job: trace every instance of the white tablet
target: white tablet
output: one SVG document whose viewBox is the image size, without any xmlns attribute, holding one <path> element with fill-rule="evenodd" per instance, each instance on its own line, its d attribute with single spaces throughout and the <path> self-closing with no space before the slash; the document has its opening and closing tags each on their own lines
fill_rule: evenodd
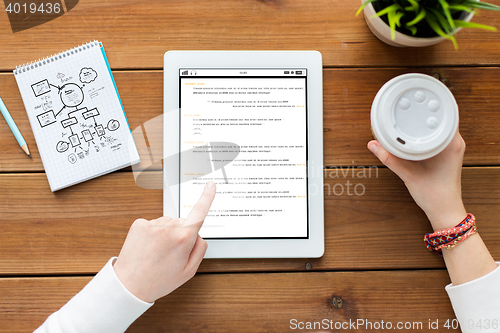
<svg viewBox="0 0 500 333">
<path fill-rule="evenodd" d="M 209 244 L 205 258 L 254 258 L 321 257 L 324 251 L 323 148 L 323 131 L 322 56 L 317 51 L 168 51 L 164 57 L 164 215 L 185 218 L 199 198 L 206 183 L 211 180 L 217 184 L 217 193 L 209 213 L 199 233 Z"/>
</svg>

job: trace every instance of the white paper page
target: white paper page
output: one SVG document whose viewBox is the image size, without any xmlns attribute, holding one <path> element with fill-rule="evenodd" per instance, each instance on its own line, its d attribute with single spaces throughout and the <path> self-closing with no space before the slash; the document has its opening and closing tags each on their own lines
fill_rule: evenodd
<svg viewBox="0 0 500 333">
<path fill-rule="evenodd" d="M 181 78 L 181 122 L 180 147 L 181 155 L 180 216 L 185 218 L 197 200 L 207 181 L 212 180 L 217 184 L 217 195 L 199 235 L 205 238 L 287 238 L 308 236 L 307 211 L 306 146 L 306 78 L 263 78 Z M 238 146 L 240 151 L 236 158 L 233 150 Z"/>
<path fill-rule="evenodd" d="M 139 158 L 128 124 L 98 41 L 67 51 L 39 62 L 15 76 L 18 84 L 52 191 L 84 181 L 138 162 Z"/>
</svg>

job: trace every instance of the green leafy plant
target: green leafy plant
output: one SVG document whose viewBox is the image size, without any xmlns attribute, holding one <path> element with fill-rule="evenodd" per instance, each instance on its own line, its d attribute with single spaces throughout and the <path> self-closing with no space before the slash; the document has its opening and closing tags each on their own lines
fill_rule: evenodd
<svg viewBox="0 0 500 333">
<path fill-rule="evenodd" d="M 389 26 L 391 30 L 391 39 L 395 40 L 395 31 L 397 30 L 408 35 L 416 35 L 419 28 L 429 28 L 437 35 L 452 41 L 456 50 L 458 47 L 456 40 L 453 36 L 454 30 L 459 27 L 466 28 L 477 28 L 492 31 L 498 30 L 491 26 L 469 22 L 459 19 L 460 14 L 473 12 L 477 9 L 500 11 L 500 6 L 474 0 L 368 0 L 357 10 L 356 17 L 369 4 L 377 1 L 382 9 L 377 12 L 372 18 L 377 16 L 382 18 L 385 14 Z"/>
</svg>

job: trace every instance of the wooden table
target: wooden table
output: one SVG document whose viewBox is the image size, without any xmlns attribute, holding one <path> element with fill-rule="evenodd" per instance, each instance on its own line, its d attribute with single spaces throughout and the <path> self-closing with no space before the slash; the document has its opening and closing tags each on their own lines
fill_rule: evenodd
<svg viewBox="0 0 500 333">
<path fill-rule="evenodd" d="M 27 332 L 33 330 L 84 286 L 111 256 L 117 255 L 132 222 L 139 217 L 151 219 L 162 215 L 162 190 L 144 190 L 136 185 L 130 168 L 54 193 L 50 191 L 24 107 L 12 71 L 18 65 L 97 39 L 103 42 L 132 129 L 162 113 L 162 72 L 164 51 L 177 49 L 278 50 L 318 50 L 323 54 L 324 80 L 325 254 L 321 259 L 204 260 L 195 278 L 160 301 L 131 326 L 129 332 L 289 332 L 291 320 L 346 322 L 360 320 L 398 324 L 421 322 L 425 332 L 429 323 L 438 320 L 440 332 L 459 331 L 443 327 L 455 318 L 444 288 L 449 279 L 442 260 L 424 247 L 421 236 L 431 230 L 425 215 L 415 204 L 401 181 L 365 148 L 371 138 L 369 116 L 371 103 L 378 89 L 390 78 L 406 72 L 421 72 L 437 76 L 452 90 L 460 107 L 460 130 L 467 144 L 463 174 L 464 198 L 467 210 L 476 214 L 480 233 L 495 258 L 500 258 L 500 234 L 497 222 L 500 211 L 500 93 L 500 34 L 469 30 L 458 33 L 459 52 L 448 42 L 424 49 L 398 49 L 384 44 L 371 35 L 362 16 L 354 17 L 359 0 L 216 0 L 182 1 L 82 0 L 73 10 L 49 23 L 13 34 L 5 12 L 0 13 L 0 94 L 25 137 L 34 158 L 28 159 L 1 118 L 0 126 L 0 332 Z M 333 192 L 334 185 L 347 183 L 364 185 L 364 195 Z M 500 14 L 483 11 L 474 18 L 475 22 L 500 26 Z M 377 173 L 365 178 L 346 171 L 359 166 L 378 166 Z M 358 331 L 377 331 L 373 329 L 361 327 Z"/>
</svg>

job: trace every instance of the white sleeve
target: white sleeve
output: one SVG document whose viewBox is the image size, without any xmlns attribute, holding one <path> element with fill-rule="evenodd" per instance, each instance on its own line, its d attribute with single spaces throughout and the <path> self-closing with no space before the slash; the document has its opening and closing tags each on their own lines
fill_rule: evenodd
<svg viewBox="0 0 500 333">
<path fill-rule="evenodd" d="M 51 315 L 34 333 L 82 333 L 86 332 L 99 333 L 122 333 L 141 315 L 154 304 L 145 302 L 139 299 L 134 295 L 128 291 L 118 278 L 113 268 L 113 264 L 116 257 L 110 259 L 97 275 L 76 295 L 66 304 L 59 310 Z"/>
<path fill-rule="evenodd" d="M 492 272 L 475 280 L 456 286 L 450 284 L 445 287 L 451 302 L 456 316 L 460 324 L 462 332 L 466 333 L 473 332 L 487 333 L 496 332 L 500 332 L 500 265 Z"/>
</svg>

